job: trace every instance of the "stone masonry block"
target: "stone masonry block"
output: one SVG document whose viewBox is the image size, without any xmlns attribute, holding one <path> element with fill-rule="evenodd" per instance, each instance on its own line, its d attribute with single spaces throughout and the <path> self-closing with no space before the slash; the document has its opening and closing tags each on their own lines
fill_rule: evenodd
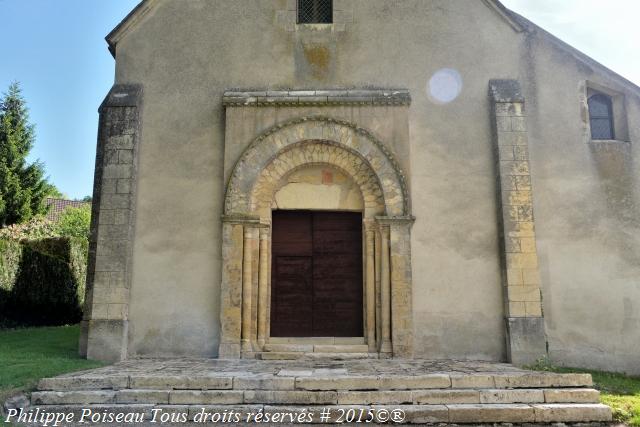
<svg viewBox="0 0 640 427">
<path fill-rule="evenodd" d="M 128 227 L 122 225 L 118 225 L 100 224 L 98 227 L 98 253 L 100 252 L 100 248 L 99 248 L 103 241 L 112 240 L 112 239 L 119 240 L 128 240 L 129 236 L 129 232 Z"/>
<path fill-rule="evenodd" d="M 334 391 L 321 391 L 317 392 L 311 391 L 260 391 L 262 390 L 250 391 L 248 390 L 244 392 L 244 403 L 282 404 L 299 404 L 312 405 L 337 404 L 338 394 Z"/>
<path fill-rule="evenodd" d="M 338 393 L 338 404 L 354 405 L 383 404 L 402 404 L 413 403 L 413 399 L 412 392 L 408 391 L 342 391 Z"/>
<path fill-rule="evenodd" d="M 116 190 L 118 194 L 127 194 L 131 193 L 131 188 L 132 180 L 130 179 L 121 179 L 117 180 L 117 190 Z"/>
<path fill-rule="evenodd" d="M 524 117 L 511 117 L 511 129 L 512 131 L 521 132 L 525 132 L 526 130 L 526 122 Z"/>
<path fill-rule="evenodd" d="M 524 285 L 523 274 L 523 270 L 519 268 L 514 268 L 516 269 L 507 269 L 507 282 L 509 286 Z"/>
<path fill-rule="evenodd" d="M 117 190 L 117 179 L 103 179 L 102 182 L 101 190 L 103 195 L 110 194 L 115 194 Z"/>
<path fill-rule="evenodd" d="M 130 204 L 130 196 L 127 194 L 103 194 L 101 198 L 100 205 L 100 209 L 125 209 L 129 208 Z"/>
<path fill-rule="evenodd" d="M 133 150 L 127 149 L 125 150 L 118 150 L 118 163 L 123 164 L 133 164 Z"/>
<path fill-rule="evenodd" d="M 507 290 L 508 294 L 508 298 L 510 302 L 540 302 L 540 290 L 538 285 L 516 285 L 514 286 L 509 286 Z M 526 310 L 526 304 L 525 307 Z"/>
<path fill-rule="evenodd" d="M 38 384 L 38 390 L 64 390 L 68 391 L 73 390 L 91 390 L 112 389 L 116 390 L 128 388 L 129 383 L 129 378 L 126 376 L 100 376 L 90 377 L 86 376 L 80 377 L 58 377 L 41 379 Z"/>
<path fill-rule="evenodd" d="M 599 403 L 600 392 L 594 389 L 580 388 L 567 388 L 565 389 L 548 389 L 544 390 L 545 402 L 548 403 Z"/>
<path fill-rule="evenodd" d="M 224 404 L 241 404 L 243 401 L 243 391 L 234 391 L 232 390 L 218 391 L 175 390 L 170 392 L 169 400 L 172 405 L 180 404 L 199 405 Z"/>
<path fill-rule="evenodd" d="M 106 404 L 115 402 L 116 391 L 92 391 L 83 390 L 81 391 L 68 391 L 64 392 L 52 391 L 34 392 L 31 396 L 32 405 L 60 405 L 71 404 L 77 405 Z"/>
<path fill-rule="evenodd" d="M 525 404 L 513 404 L 503 405 L 499 404 L 491 405 L 480 405 L 464 404 L 462 405 L 449 405 L 449 421 L 453 423 L 520 423 L 533 422 L 535 418 L 533 407 Z"/>
<path fill-rule="evenodd" d="M 522 269 L 523 283 L 526 285 L 540 285 L 541 281 L 539 269 L 535 268 L 537 269 Z"/>
<path fill-rule="evenodd" d="M 421 390 L 413 392 L 413 397 L 414 403 L 421 404 L 467 404 L 480 403 L 480 395 L 478 390 Z"/>
<path fill-rule="evenodd" d="M 131 165 L 115 164 L 107 164 L 103 169 L 103 178 L 113 178 L 117 179 L 126 178 L 131 178 L 133 173 L 133 169 Z"/>
<path fill-rule="evenodd" d="M 506 255 L 507 269 L 533 269 L 538 268 L 538 259 L 537 254 L 533 253 L 508 253 Z"/>
<path fill-rule="evenodd" d="M 545 398 L 542 390 L 532 390 L 522 389 L 518 390 L 504 389 L 495 389 L 491 390 L 480 390 L 480 403 L 487 404 L 527 403 L 543 403 Z"/>
<path fill-rule="evenodd" d="M 379 388 L 382 390 L 403 390 L 426 389 L 438 389 L 451 387 L 451 378 L 445 374 L 428 374 L 430 375 L 412 376 L 392 376 L 386 377 L 382 375 L 379 379 Z"/>
<path fill-rule="evenodd" d="M 529 317 L 542 317 L 542 309 L 541 302 L 527 301 L 525 302 L 525 306 L 526 316 Z"/>
<path fill-rule="evenodd" d="M 451 375 L 451 387 L 457 389 L 471 389 L 478 388 L 476 389 L 487 388 L 494 388 L 495 386 L 494 375 L 476 374 L 471 374 L 469 375 Z"/>
<path fill-rule="evenodd" d="M 233 379 L 233 388 L 243 390 L 294 390 L 295 386 L 295 378 L 275 378 L 271 376 L 263 378 L 249 378 L 237 377 Z"/>
<path fill-rule="evenodd" d="M 134 148 L 134 140 L 135 140 L 133 135 L 115 135 L 108 138 L 105 145 L 105 150 L 116 150 L 127 149 L 129 150 Z"/>
<path fill-rule="evenodd" d="M 609 422 L 613 419 L 611 410 L 608 406 L 600 404 L 545 404 L 543 405 L 532 405 L 535 412 L 535 421 L 540 423 L 563 422 Z"/>
<path fill-rule="evenodd" d="M 509 316 L 512 317 L 526 317 L 526 312 L 525 303 L 523 302 L 513 301 L 509 301 L 508 305 L 509 311 Z"/>
<path fill-rule="evenodd" d="M 122 256 L 115 257 L 97 256 L 95 269 L 99 272 L 118 271 L 123 270 L 126 264 L 126 259 Z"/>
<path fill-rule="evenodd" d="M 507 320 L 508 347 L 507 349 L 512 363 L 517 366 L 531 365 L 541 358 L 547 355 L 545 329 L 543 317 L 526 317 L 526 308 L 524 314 L 520 311 L 510 312 Z M 496 388 L 503 388 L 504 384 L 498 381 L 506 377 L 496 377 Z M 513 304 L 527 304 L 525 303 L 509 303 L 510 311 Z"/>
<path fill-rule="evenodd" d="M 527 132 L 501 132 L 498 136 L 498 146 L 527 146 L 528 142 Z"/>
<path fill-rule="evenodd" d="M 163 390 L 121 390 L 117 392 L 116 399 L 116 403 L 129 404 L 169 404 L 169 391 Z"/>
<path fill-rule="evenodd" d="M 108 303 L 107 306 L 107 318 L 110 320 L 120 320 L 128 318 L 128 304 Z"/>
<path fill-rule="evenodd" d="M 380 382 L 377 377 L 324 377 L 308 377 L 296 378 L 295 387 L 296 389 L 305 390 L 345 390 L 378 389 L 380 385 Z"/>
</svg>

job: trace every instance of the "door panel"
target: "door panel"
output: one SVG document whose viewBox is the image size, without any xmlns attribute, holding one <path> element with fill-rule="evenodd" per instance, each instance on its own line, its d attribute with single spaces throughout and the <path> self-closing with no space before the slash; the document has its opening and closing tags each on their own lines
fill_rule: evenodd
<svg viewBox="0 0 640 427">
<path fill-rule="evenodd" d="M 295 211 L 273 211 L 272 282 L 271 336 L 363 336 L 362 276 L 362 219 L 360 213 Z"/>
</svg>

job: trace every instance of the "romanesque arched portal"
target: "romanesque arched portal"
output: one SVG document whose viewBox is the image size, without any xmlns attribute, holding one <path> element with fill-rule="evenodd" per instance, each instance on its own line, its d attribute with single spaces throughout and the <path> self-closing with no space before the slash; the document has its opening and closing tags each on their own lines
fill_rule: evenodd
<svg viewBox="0 0 640 427">
<path fill-rule="evenodd" d="M 244 152 L 233 169 L 226 191 L 223 224 L 223 257 L 220 358 L 250 357 L 261 350 L 269 339 L 269 300 L 271 244 L 271 209 L 276 192 L 285 185 L 286 177 L 294 171 L 321 165 L 340 171 L 357 186 L 363 205 L 364 338 L 370 352 L 397 357 L 411 357 L 413 352 L 411 292 L 410 230 L 413 219 L 410 215 L 410 203 L 404 175 L 390 151 L 369 132 L 345 121 L 322 117 L 301 117 L 273 127 L 256 138 Z"/>
</svg>

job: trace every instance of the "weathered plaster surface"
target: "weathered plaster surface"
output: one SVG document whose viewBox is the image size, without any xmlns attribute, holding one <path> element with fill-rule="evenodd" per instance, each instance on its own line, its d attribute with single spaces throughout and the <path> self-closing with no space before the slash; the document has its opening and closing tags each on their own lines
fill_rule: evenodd
<svg viewBox="0 0 640 427">
<path fill-rule="evenodd" d="M 224 189 L 234 164 L 254 137 L 274 125 L 300 116 L 325 115 L 355 123 L 384 141 L 410 179 L 411 210 L 417 217 L 411 240 L 416 356 L 504 360 L 506 355 L 498 237 L 496 193 L 487 84 L 491 78 L 510 78 L 522 81 L 529 124 L 530 148 L 544 312 L 552 360 L 567 364 L 639 370 L 634 343 L 638 342 L 638 286 L 639 268 L 637 143 L 640 138 L 640 102 L 604 72 L 580 64 L 575 58 L 527 33 L 519 33 L 483 3 L 463 0 L 353 0 L 339 1 L 343 20 L 333 28 L 297 29 L 288 20 L 289 0 L 245 0 L 218 6 L 207 0 L 158 0 L 158 6 L 118 42 L 116 81 L 145 84 L 144 134 L 141 144 L 133 275 L 129 313 L 130 355 L 215 355 L 219 338 L 222 212 Z M 222 94 L 228 88 L 309 89 L 366 86 L 408 88 L 413 98 L 412 107 L 319 107 L 237 108 L 233 113 L 245 126 L 225 130 Z M 582 101 L 586 79 L 625 93 L 630 143 L 591 143 L 586 136 Z M 426 93 L 427 82 L 437 69 L 456 68 L 465 84 L 459 97 L 448 104 L 432 104 Z M 396 115 L 408 115 L 408 125 L 396 119 Z"/>
</svg>

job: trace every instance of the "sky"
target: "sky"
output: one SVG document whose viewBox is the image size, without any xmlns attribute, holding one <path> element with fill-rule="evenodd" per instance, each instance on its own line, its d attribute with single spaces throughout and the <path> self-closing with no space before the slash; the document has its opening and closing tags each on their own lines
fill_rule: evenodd
<svg viewBox="0 0 640 427">
<path fill-rule="evenodd" d="M 126 15 L 137 4 L 139 0 L 0 0 L 0 92 L 5 92 L 12 81 L 19 81 L 31 112 L 31 120 L 36 126 L 37 140 L 29 160 L 43 160 L 51 182 L 70 198 L 80 198 L 91 195 L 98 120 L 97 108 L 113 83 L 114 62 L 103 39 Z M 640 85 L 640 55 L 637 48 L 640 42 L 640 25 L 636 24 L 640 12 L 640 0 L 503 0 L 504 4 L 568 43 L 632 81 Z"/>
</svg>

